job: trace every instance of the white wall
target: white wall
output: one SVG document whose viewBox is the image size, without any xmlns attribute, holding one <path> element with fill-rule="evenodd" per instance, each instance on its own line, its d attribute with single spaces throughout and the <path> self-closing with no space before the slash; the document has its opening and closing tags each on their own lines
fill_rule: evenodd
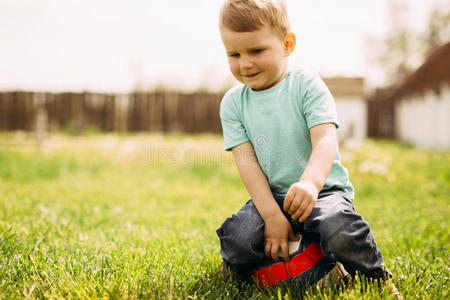
<svg viewBox="0 0 450 300">
<path fill-rule="evenodd" d="M 367 102 L 361 98 L 351 97 L 343 98 L 345 97 L 335 97 L 335 101 L 339 120 L 341 126 L 337 131 L 339 141 L 343 141 L 349 138 L 359 140 L 366 138 L 367 134 Z"/>
<path fill-rule="evenodd" d="M 438 95 L 430 91 L 423 96 L 414 96 L 410 98 L 406 98 L 396 103 L 395 111 L 396 117 L 395 118 L 397 136 L 400 140 L 411 143 L 415 146 L 428 149 L 450 150 L 450 86 L 448 85 L 440 90 L 442 94 Z"/>
</svg>

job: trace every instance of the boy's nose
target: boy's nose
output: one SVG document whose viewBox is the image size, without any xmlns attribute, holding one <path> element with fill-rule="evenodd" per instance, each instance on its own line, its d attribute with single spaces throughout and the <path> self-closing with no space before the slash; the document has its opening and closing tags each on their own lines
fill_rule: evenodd
<svg viewBox="0 0 450 300">
<path fill-rule="evenodd" d="M 252 61 L 251 60 L 248 56 L 242 56 L 240 66 L 241 70 L 243 70 L 251 68 L 253 65 Z"/>
</svg>

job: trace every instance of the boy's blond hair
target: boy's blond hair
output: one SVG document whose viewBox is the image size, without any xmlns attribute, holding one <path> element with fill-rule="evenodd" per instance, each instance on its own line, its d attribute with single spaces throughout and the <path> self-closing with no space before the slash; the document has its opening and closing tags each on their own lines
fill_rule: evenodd
<svg viewBox="0 0 450 300">
<path fill-rule="evenodd" d="M 282 0 L 226 0 L 220 12 L 219 23 L 220 29 L 226 28 L 233 31 L 240 32 L 247 32 L 256 31 L 266 24 L 271 27 L 275 34 L 279 35 L 281 39 L 284 39 L 290 29 L 286 6 L 285 2 Z"/>
</svg>

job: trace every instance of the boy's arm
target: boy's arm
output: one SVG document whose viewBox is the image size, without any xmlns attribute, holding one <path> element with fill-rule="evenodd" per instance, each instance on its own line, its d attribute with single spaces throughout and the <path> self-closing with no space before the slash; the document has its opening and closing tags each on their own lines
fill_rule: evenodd
<svg viewBox="0 0 450 300">
<path fill-rule="evenodd" d="M 253 148 L 250 142 L 246 142 L 237 146 L 232 149 L 233 155 L 242 180 L 265 224 L 264 234 L 265 238 L 265 252 L 266 256 L 278 261 L 278 255 L 280 247 L 286 261 L 289 261 L 288 239 L 293 240 L 297 240 L 290 224 L 275 201 L 266 178 L 260 166 Z"/>
<path fill-rule="evenodd" d="M 292 218 L 304 222 L 309 216 L 317 200 L 318 195 L 322 188 L 330 171 L 336 155 L 337 145 L 336 129 L 334 123 L 324 123 L 311 128 L 310 133 L 312 145 L 312 152 L 307 165 L 299 181 L 291 185 L 286 195 L 284 203 L 284 210 L 291 214 Z"/>
</svg>

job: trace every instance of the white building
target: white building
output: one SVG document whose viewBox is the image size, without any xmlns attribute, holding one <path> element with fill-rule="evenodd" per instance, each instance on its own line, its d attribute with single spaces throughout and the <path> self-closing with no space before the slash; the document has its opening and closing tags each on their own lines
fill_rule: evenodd
<svg viewBox="0 0 450 300">
<path fill-rule="evenodd" d="M 361 140 L 367 137 L 367 104 L 364 78 L 359 77 L 334 77 L 323 79 L 330 90 L 335 100 L 339 121 L 341 126 L 337 131 L 339 141 L 341 142 L 348 139 Z"/>
<path fill-rule="evenodd" d="M 389 101 L 393 101 L 394 119 L 394 129 L 395 137 L 420 148 L 446 150 L 450 150 L 450 41 L 432 53 L 424 63 L 391 93 Z"/>
</svg>

